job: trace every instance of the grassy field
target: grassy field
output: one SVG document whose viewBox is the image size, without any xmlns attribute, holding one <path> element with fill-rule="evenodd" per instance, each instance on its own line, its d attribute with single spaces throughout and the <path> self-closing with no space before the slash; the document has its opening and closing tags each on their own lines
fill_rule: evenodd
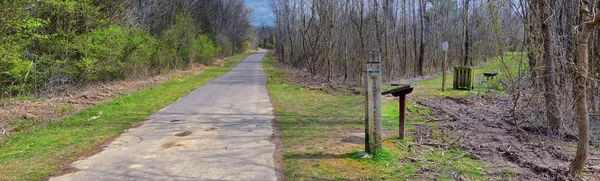
<svg viewBox="0 0 600 181">
<path fill-rule="evenodd" d="M 503 87 L 499 81 L 507 82 L 511 80 L 515 80 L 518 74 L 519 68 L 523 71 L 527 69 L 526 54 L 517 52 L 507 53 L 503 58 L 497 57 L 491 59 L 481 67 L 475 67 L 475 77 L 474 90 L 470 91 L 452 90 L 452 83 L 454 77 L 453 74 L 447 74 L 446 83 L 446 91 L 442 93 L 442 77 L 440 76 L 427 80 L 419 81 L 413 95 L 420 96 L 442 96 L 465 97 L 486 92 L 490 89 L 503 90 Z M 484 72 L 497 73 L 499 74 L 493 80 L 488 82 L 483 75 Z M 521 67 L 518 67 L 520 63 Z"/>
<path fill-rule="evenodd" d="M 269 90 L 276 115 L 276 119 L 281 131 L 283 142 L 283 167 L 290 180 L 404 180 L 427 179 L 445 180 L 458 179 L 484 179 L 485 164 L 466 157 L 464 151 L 456 148 L 423 146 L 416 143 L 416 136 L 410 136 L 405 140 L 397 140 L 397 131 L 398 105 L 397 101 L 385 102 L 383 110 L 384 126 L 387 137 L 384 142 L 384 151 L 370 159 L 360 159 L 358 152 L 364 149 L 362 141 L 364 134 L 363 116 L 364 112 L 363 104 L 364 96 L 343 92 L 335 95 L 316 90 L 311 90 L 287 80 L 285 71 L 274 66 L 274 62 L 268 55 L 265 59 L 264 67 L 269 79 L 267 86 Z M 431 112 L 409 101 L 408 129 L 410 135 L 414 135 L 416 130 L 425 126 L 431 128 L 429 137 L 427 141 L 440 143 L 444 140 L 455 139 L 442 133 L 436 124 L 426 122 Z"/>
<path fill-rule="evenodd" d="M 155 87 L 117 98 L 98 106 L 87 109 L 73 116 L 60 121 L 50 123 L 39 128 L 22 132 L 0 141 L 0 180 L 40 180 L 50 175 L 62 165 L 70 163 L 76 160 L 78 155 L 87 151 L 109 138 L 118 135 L 128 128 L 138 123 L 157 111 L 165 107 L 199 86 L 227 72 L 244 58 L 252 53 L 232 57 L 223 66 L 210 68 L 192 76 L 176 79 Z M 91 122 L 87 121 L 98 114 L 102 113 L 100 118 Z"/>
</svg>

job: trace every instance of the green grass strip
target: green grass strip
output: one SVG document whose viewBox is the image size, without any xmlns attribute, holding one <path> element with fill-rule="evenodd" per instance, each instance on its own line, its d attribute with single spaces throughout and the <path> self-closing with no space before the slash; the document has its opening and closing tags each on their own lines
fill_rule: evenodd
<svg viewBox="0 0 600 181">
<path fill-rule="evenodd" d="M 267 87 L 269 91 L 283 142 L 283 167 L 289 180 L 415 180 L 427 178 L 421 174 L 427 174 L 437 180 L 450 180 L 454 175 L 458 175 L 469 180 L 485 180 L 484 171 L 484 163 L 464 157 L 465 151 L 460 149 L 429 149 L 425 147 L 414 146 L 414 135 L 415 127 L 411 123 L 427 124 L 431 129 L 433 142 L 441 142 L 440 138 L 444 135 L 446 139 L 457 139 L 440 133 L 439 125 L 432 123 L 425 123 L 425 119 L 433 112 L 415 105 L 413 100 L 409 100 L 407 107 L 409 111 L 407 123 L 408 131 L 411 132 L 406 140 L 398 140 L 396 136 L 388 137 L 384 142 L 384 150 L 370 159 L 361 159 L 357 153 L 365 148 L 359 144 L 355 145 L 345 144 L 350 148 L 342 147 L 334 141 L 349 138 L 349 133 L 360 133 L 364 128 L 364 96 L 343 92 L 332 94 L 322 91 L 308 89 L 289 80 L 284 70 L 275 66 L 275 61 L 266 55 L 263 66 L 268 77 Z M 397 133 L 399 112 L 397 100 L 384 103 L 383 115 L 383 129 Z M 407 158 L 415 158 L 420 161 L 415 163 Z"/>
<path fill-rule="evenodd" d="M 242 60 L 253 53 L 236 56 L 227 61 L 223 66 L 210 68 L 197 74 L 169 81 L 158 86 L 113 99 L 112 101 L 90 108 L 63 120 L 47 124 L 39 128 L 17 134 L 0 141 L 0 180 L 40 180 L 50 175 L 63 164 L 77 160 L 77 155 L 86 152 L 107 139 L 122 133 L 128 128 L 143 120 L 187 94 L 192 90 L 209 81 L 222 75 L 230 70 Z M 91 123 L 87 120 L 100 112 L 104 114 L 99 118 Z"/>
</svg>

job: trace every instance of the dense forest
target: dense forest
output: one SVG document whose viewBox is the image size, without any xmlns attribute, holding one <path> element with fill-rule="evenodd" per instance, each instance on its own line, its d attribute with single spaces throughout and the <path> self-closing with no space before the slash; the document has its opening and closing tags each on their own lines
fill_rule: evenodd
<svg viewBox="0 0 600 181">
<path fill-rule="evenodd" d="M 572 168 L 576 172 L 581 172 L 586 155 L 590 125 L 588 121 L 592 119 L 591 127 L 598 130 L 599 99 L 598 82 L 600 67 L 600 31 L 596 26 L 600 20 L 600 15 L 595 15 L 600 5 L 600 1 L 594 0 L 570 1 L 548 0 L 358 0 L 338 1 L 316 0 L 272 0 L 276 18 L 276 27 L 274 31 L 278 40 L 275 48 L 281 61 L 294 67 L 307 70 L 310 74 L 324 77 L 332 82 L 361 85 L 366 54 L 370 49 L 381 52 L 384 82 L 390 82 L 447 71 L 442 69 L 442 56 L 441 43 L 447 40 L 450 44 L 448 67 L 463 66 L 476 66 L 493 58 L 498 59 L 503 63 L 502 69 L 493 71 L 505 73 L 506 77 L 500 80 L 500 88 L 510 93 L 515 125 L 537 125 L 546 128 L 549 135 L 557 135 L 577 137 L 579 141 L 578 152 Z M 506 55 L 523 51 L 515 64 L 510 64 Z M 593 134 L 592 142 L 600 140 L 598 134 Z"/>
<path fill-rule="evenodd" d="M 168 1 L 154 0 L 11 0 L 0 2 L 0 59 L 0 97 L 25 96 L 33 95 L 40 98 L 59 92 L 65 89 L 94 83 L 126 79 L 137 79 L 159 74 L 176 69 L 184 69 L 197 64 L 209 64 L 216 56 L 226 56 L 242 52 L 252 46 L 252 28 L 249 22 L 251 10 L 245 6 L 243 0 L 172 0 Z"/>
</svg>

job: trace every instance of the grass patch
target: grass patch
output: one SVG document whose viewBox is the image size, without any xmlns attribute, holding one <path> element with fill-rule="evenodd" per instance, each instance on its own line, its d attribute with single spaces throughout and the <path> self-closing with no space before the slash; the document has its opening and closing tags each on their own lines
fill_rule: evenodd
<svg viewBox="0 0 600 181">
<path fill-rule="evenodd" d="M 361 159 L 357 153 L 365 148 L 361 141 L 360 133 L 364 131 L 364 96 L 341 92 L 335 95 L 317 90 L 311 90 L 287 80 L 286 72 L 276 67 L 268 54 L 264 61 L 264 68 L 268 78 L 267 87 L 270 93 L 277 122 L 280 128 L 283 142 L 283 164 L 284 170 L 290 180 L 419 180 L 467 179 L 476 180 L 485 179 L 482 173 L 485 167 L 483 163 L 464 157 L 464 152 L 459 149 L 435 148 L 415 144 L 413 136 L 416 124 L 426 124 L 432 128 L 431 142 L 440 142 L 442 136 L 448 136 L 442 134 L 434 123 L 426 123 L 426 119 L 432 112 L 409 102 L 407 119 L 409 135 L 407 139 L 401 141 L 395 136 L 387 137 L 384 142 L 384 151 L 376 155 L 371 159 Z M 396 101 L 384 103 L 383 112 L 383 126 L 386 131 L 396 133 L 398 129 L 398 105 Z"/>
<path fill-rule="evenodd" d="M 382 109 L 382 124 L 383 128 L 388 129 L 397 129 L 399 126 L 399 103 L 396 101 L 392 101 L 388 102 L 384 102 Z M 412 124 L 413 122 L 420 123 L 424 123 L 426 120 L 426 118 L 434 113 L 427 109 L 424 109 L 416 105 L 412 101 L 408 100 L 406 107 L 407 111 L 406 118 L 406 128 L 410 131 L 414 131 L 414 127 Z"/>
<path fill-rule="evenodd" d="M 0 141 L 0 180 L 39 180 L 45 178 L 62 165 L 76 160 L 77 155 L 91 149 L 108 138 L 121 134 L 128 128 L 175 101 L 199 86 L 229 71 L 243 59 L 252 53 L 250 53 L 233 57 L 222 66 L 207 69 L 195 75 L 175 79 L 158 86 L 116 98 L 109 102 L 90 108 L 63 120 L 47 124 L 34 129 L 26 130 Z M 101 112 L 104 114 L 98 119 L 88 123 L 88 119 Z M 28 121 L 22 121 L 23 128 L 29 126 Z"/>
<path fill-rule="evenodd" d="M 9 124 L 12 125 L 12 130 L 17 133 L 25 130 L 29 130 L 34 128 L 37 125 L 35 120 L 27 119 L 14 119 L 9 121 Z"/>
<path fill-rule="evenodd" d="M 522 63 L 521 70 L 527 70 L 527 63 L 522 61 L 526 60 L 525 53 L 515 52 L 505 54 L 503 62 L 499 56 L 489 60 L 482 66 L 476 67 L 474 72 L 475 76 L 474 90 L 470 91 L 452 90 L 454 74 L 447 74 L 446 83 L 446 91 L 441 93 L 442 83 L 442 76 L 435 77 L 435 78 L 418 82 L 413 95 L 420 96 L 441 96 L 466 97 L 487 92 L 491 89 L 502 91 L 504 91 L 504 87 L 501 85 L 500 81 L 506 82 L 507 79 L 516 77 L 519 69 L 519 63 Z M 498 73 L 498 75 L 491 81 L 487 81 L 485 76 L 482 75 L 487 72 Z"/>
</svg>

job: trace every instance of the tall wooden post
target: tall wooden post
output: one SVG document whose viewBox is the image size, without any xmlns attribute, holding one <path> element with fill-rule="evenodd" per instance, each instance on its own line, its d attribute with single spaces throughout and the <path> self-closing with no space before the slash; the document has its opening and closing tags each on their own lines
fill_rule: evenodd
<svg viewBox="0 0 600 181">
<path fill-rule="evenodd" d="M 382 150 L 382 133 L 381 110 L 381 54 L 377 51 L 373 50 L 368 53 L 367 61 L 365 71 L 365 79 L 367 93 L 366 94 L 366 106 L 365 141 L 365 151 L 370 154 L 374 154 Z"/>
<path fill-rule="evenodd" d="M 449 46 L 448 42 L 443 42 L 442 47 L 442 49 L 444 53 L 444 58 L 442 62 L 442 92 L 445 91 L 446 81 L 446 73 L 447 69 L 446 65 L 447 61 L 447 53 Z"/>
<path fill-rule="evenodd" d="M 445 91 L 446 81 L 446 73 L 447 69 L 446 65 L 447 59 L 447 51 L 444 51 L 444 59 L 442 63 L 442 76 L 443 74 L 442 81 L 442 92 Z"/>
</svg>

